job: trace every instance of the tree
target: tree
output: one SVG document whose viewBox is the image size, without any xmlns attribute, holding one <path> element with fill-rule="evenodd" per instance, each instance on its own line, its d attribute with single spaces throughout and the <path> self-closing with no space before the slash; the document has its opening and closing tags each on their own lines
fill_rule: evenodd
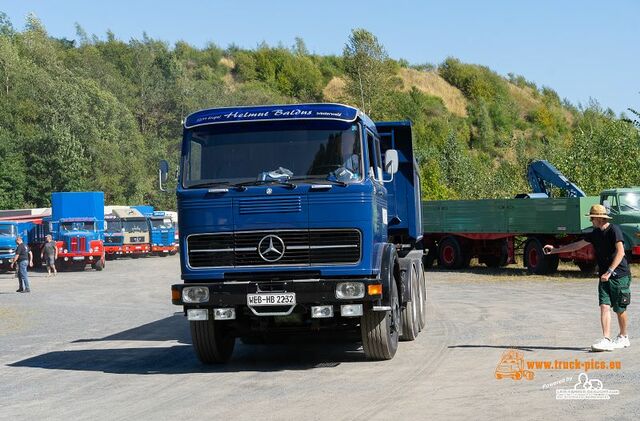
<svg viewBox="0 0 640 421">
<path fill-rule="evenodd" d="M 346 88 L 354 102 L 360 105 L 365 113 L 375 116 L 383 110 L 383 105 L 394 85 L 392 79 L 394 75 L 392 65 L 385 49 L 379 42 L 376 36 L 364 29 L 353 29 L 349 39 L 343 50 L 343 56 L 346 76 L 348 80 Z"/>
</svg>

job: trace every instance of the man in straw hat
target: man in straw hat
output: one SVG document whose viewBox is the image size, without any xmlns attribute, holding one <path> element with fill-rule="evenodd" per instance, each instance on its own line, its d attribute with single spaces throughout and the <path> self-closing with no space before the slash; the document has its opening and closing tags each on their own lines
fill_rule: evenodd
<svg viewBox="0 0 640 421">
<path fill-rule="evenodd" d="M 599 271 L 600 282 L 598 288 L 603 338 L 592 345 L 592 351 L 609 351 L 630 346 L 627 330 L 627 315 L 626 308 L 630 301 L 630 292 L 631 274 L 625 255 L 622 230 L 617 226 L 608 222 L 611 218 L 602 204 L 592 205 L 588 215 L 594 227 L 593 231 L 585 235 L 582 240 L 556 248 L 552 245 L 544 245 L 545 254 L 552 254 L 575 251 L 591 243 L 595 250 Z M 614 340 L 610 340 L 611 307 L 617 315 L 620 333 Z"/>
</svg>

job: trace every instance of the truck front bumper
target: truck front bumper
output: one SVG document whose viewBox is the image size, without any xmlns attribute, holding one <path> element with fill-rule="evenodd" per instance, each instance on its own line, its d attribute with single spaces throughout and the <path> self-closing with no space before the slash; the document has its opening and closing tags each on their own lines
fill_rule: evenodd
<svg viewBox="0 0 640 421">
<path fill-rule="evenodd" d="M 274 282 L 266 281 L 222 281 L 206 283 L 189 283 L 172 285 L 172 304 L 181 305 L 187 308 L 207 308 L 247 306 L 247 295 L 265 293 L 295 293 L 296 304 L 305 306 L 337 304 L 368 303 L 375 305 L 380 304 L 381 294 L 369 295 L 369 286 L 380 286 L 380 280 L 374 279 L 320 279 L 316 280 L 291 280 Z M 364 298 L 350 298 L 342 299 L 336 297 L 336 285 L 342 282 L 359 282 L 364 284 Z M 182 290 L 186 287 L 196 287 L 198 286 L 207 287 L 209 298 L 207 302 L 199 303 L 185 303 L 182 299 Z"/>
<path fill-rule="evenodd" d="M 123 245 L 122 250 L 124 255 L 130 255 L 135 254 L 133 255 L 142 254 L 147 254 L 150 252 L 150 248 L 149 244 L 138 244 L 134 245 Z"/>
<path fill-rule="evenodd" d="M 162 246 L 154 245 L 151 247 L 151 251 L 155 253 L 173 253 L 175 254 L 178 250 L 177 246 L 176 245 L 168 246 Z"/>
</svg>

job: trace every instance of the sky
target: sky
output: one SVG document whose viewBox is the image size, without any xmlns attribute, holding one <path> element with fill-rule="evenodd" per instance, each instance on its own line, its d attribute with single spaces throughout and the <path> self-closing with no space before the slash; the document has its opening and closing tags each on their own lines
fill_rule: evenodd
<svg viewBox="0 0 640 421">
<path fill-rule="evenodd" d="M 223 48 L 233 44 L 252 49 L 261 44 L 293 46 L 296 37 L 302 38 L 311 53 L 340 55 L 352 29 L 363 28 L 375 34 L 392 59 L 407 59 L 411 64 L 438 63 L 451 56 L 464 62 L 485 65 L 502 75 L 510 73 L 521 75 L 540 86 L 550 87 L 573 104 L 587 106 L 592 98 L 618 114 L 630 108 L 640 109 L 640 0 L 612 0 L 608 2 L 587 0 L 450 0 L 446 1 L 372 0 L 367 1 L 237 0 L 214 1 L 110 0 L 99 2 L 80 0 L 0 0 L 0 11 L 7 14 L 16 29 L 23 30 L 27 14 L 32 12 L 40 19 L 51 36 L 76 40 L 76 22 L 89 34 L 104 39 L 108 29 L 120 40 L 141 39 L 143 34 L 172 44 L 180 40 L 201 48 L 211 42 Z"/>
</svg>

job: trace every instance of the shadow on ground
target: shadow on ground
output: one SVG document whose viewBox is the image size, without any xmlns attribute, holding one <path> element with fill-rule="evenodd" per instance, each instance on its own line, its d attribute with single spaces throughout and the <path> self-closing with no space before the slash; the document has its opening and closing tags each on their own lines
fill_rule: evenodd
<svg viewBox="0 0 640 421">
<path fill-rule="evenodd" d="M 486 276 L 497 277 L 519 277 L 535 279 L 536 276 L 543 276 L 547 278 L 560 278 L 583 279 L 593 279 L 597 278 L 597 273 L 587 273 L 576 270 L 566 270 L 562 268 L 553 274 L 541 275 L 536 275 L 529 272 L 526 268 L 518 267 L 489 268 L 482 266 L 474 266 L 464 269 L 458 269 L 454 270 L 442 269 L 435 266 L 425 270 L 428 272 L 439 272 L 444 273 L 448 272 L 457 273 L 463 273 Z"/>
<path fill-rule="evenodd" d="M 91 344 L 92 349 L 76 349 L 65 351 L 53 351 L 9 364 L 10 367 L 27 367 L 54 370 L 96 371 L 115 374 L 181 374 L 199 372 L 221 373 L 247 371 L 270 372 L 292 370 L 304 370 L 335 367 L 343 363 L 361 362 L 366 360 L 359 343 L 354 343 L 351 336 L 339 335 L 323 336 L 315 335 L 297 336 L 288 342 L 265 345 L 247 345 L 237 339 L 235 351 L 230 362 L 223 365 L 203 365 L 198 361 L 192 346 L 187 322 L 183 315 L 176 315 L 102 338 L 78 339 L 73 344 Z M 154 342 L 177 341 L 178 345 L 173 343 L 169 346 L 150 346 L 130 348 L 113 347 L 95 350 L 96 344 L 102 343 L 108 347 L 110 343 L 119 341 L 139 341 Z"/>
<path fill-rule="evenodd" d="M 453 345 L 447 347 L 451 349 L 460 348 L 483 348 L 506 349 L 515 349 L 524 351 L 545 350 L 552 350 L 575 351 L 580 351 L 591 352 L 590 348 L 584 347 L 573 347 L 551 346 L 524 345 L 523 345 Z"/>
</svg>

